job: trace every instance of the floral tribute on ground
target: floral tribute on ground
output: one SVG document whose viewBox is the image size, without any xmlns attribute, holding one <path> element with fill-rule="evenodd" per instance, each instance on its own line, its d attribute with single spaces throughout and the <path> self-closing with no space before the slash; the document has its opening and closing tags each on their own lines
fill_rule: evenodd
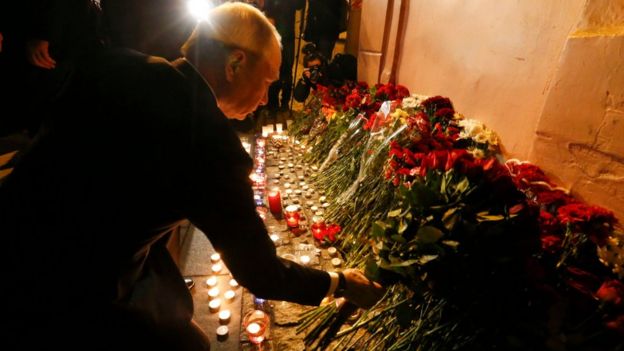
<svg viewBox="0 0 624 351">
<path fill-rule="evenodd" d="M 498 135 L 478 121 L 467 119 L 457 112 L 448 98 L 411 96 L 406 88 L 389 84 L 370 87 L 364 84 L 352 84 L 341 87 L 320 87 L 301 113 L 291 134 L 307 145 L 308 161 L 321 167 L 316 182 L 334 199 L 324 216 L 342 227 L 341 233 L 334 238 L 347 259 L 346 266 L 364 268 L 367 275 L 389 287 L 386 296 L 373 308 L 349 319 L 353 307 L 338 301 L 315 309 L 303 316 L 300 331 L 306 331 L 306 343 L 311 348 L 349 350 L 612 350 L 624 348 L 624 237 L 612 212 L 600 207 L 585 204 L 554 184 L 537 166 L 529 163 L 502 159 Z"/>
</svg>

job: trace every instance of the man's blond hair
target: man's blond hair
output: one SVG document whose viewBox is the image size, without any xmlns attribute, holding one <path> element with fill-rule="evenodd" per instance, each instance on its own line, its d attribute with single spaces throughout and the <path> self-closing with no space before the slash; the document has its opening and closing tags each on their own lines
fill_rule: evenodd
<svg viewBox="0 0 624 351">
<path fill-rule="evenodd" d="M 212 50 L 205 46 L 210 46 L 217 42 L 230 49 L 237 48 L 268 59 L 275 42 L 281 47 L 281 37 L 275 28 L 268 20 L 261 11 L 250 5 L 238 2 L 223 4 L 211 9 L 206 19 L 199 23 L 181 49 L 184 56 L 199 54 L 204 49 Z"/>
</svg>

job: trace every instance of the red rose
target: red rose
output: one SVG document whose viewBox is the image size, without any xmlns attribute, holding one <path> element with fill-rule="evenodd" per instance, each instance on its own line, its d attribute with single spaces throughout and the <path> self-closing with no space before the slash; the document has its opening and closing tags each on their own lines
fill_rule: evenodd
<svg viewBox="0 0 624 351">
<path fill-rule="evenodd" d="M 538 219 L 541 233 L 546 234 L 551 234 L 556 233 L 560 231 L 561 227 L 556 217 L 544 210 L 541 210 Z"/>
<path fill-rule="evenodd" d="M 434 112 L 443 108 L 448 108 L 453 109 L 453 106 L 451 102 L 448 98 L 440 96 L 434 96 L 423 101 L 422 106 L 430 113 L 434 113 Z"/>
<path fill-rule="evenodd" d="M 611 279 L 604 282 L 602 284 L 595 294 L 596 297 L 602 301 L 614 304 L 616 306 L 621 306 L 624 301 L 624 284 L 618 280 Z"/>
<path fill-rule="evenodd" d="M 591 273 L 576 267 L 565 267 L 569 277 L 566 282 L 569 286 L 580 292 L 585 295 L 593 296 L 593 292 L 597 289 L 599 282 L 598 277 Z"/>
</svg>

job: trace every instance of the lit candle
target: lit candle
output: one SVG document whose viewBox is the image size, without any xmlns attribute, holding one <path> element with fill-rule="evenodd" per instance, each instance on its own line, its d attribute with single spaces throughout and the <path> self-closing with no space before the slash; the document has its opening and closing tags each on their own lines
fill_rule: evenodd
<svg viewBox="0 0 624 351">
<path fill-rule="evenodd" d="M 210 311 L 214 313 L 218 311 L 220 308 L 221 304 L 221 300 L 217 298 L 215 298 L 209 302 L 209 307 Z"/>
<path fill-rule="evenodd" d="M 282 211 L 282 207 L 281 198 L 279 190 L 275 189 L 268 193 L 269 210 L 275 215 L 280 215 Z"/>
<path fill-rule="evenodd" d="M 327 250 L 330 256 L 334 257 L 336 256 L 338 252 L 336 248 L 334 247 L 329 247 Z"/>
<path fill-rule="evenodd" d="M 232 290 L 227 290 L 224 294 L 224 298 L 225 298 L 227 302 L 232 302 L 234 299 L 236 295 L 236 293 Z"/>
<path fill-rule="evenodd" d="M 230 279 L 229 284 L 229 285 L 231 288 L 235 288 L 239 287 L 239 286 L 238 282 L 234 279 Z"/>
<path fill-rule="evenodd" d="M 255 344 L 260 344 L 265 338 L 266 329 L 270 321 L 269 316 L 264 312 L 260 310 L 253 310 L 246 315 L 243 319 L 243 326 L 249 340 L 251 342 Z"/>
<path fill-rule="evenodd" d="M 211 255 L 210 258 L 213 263 L 215 263 L 219 262 L 221 258 L 219 253 L 215 253 Z"/>
<path fill-rule="evenodd" d="M 286 220 L 288 227 L 293 228 L 297 228 L 299 225 L 300 216 L 299 211 L 299 207 L 295 205 L 290 205 L 285 208 L 284 212 Z"/>
<path fill-rule="evenodd" d="M 322 203 L 327 201 L 327 197 L 326 196 L 323 196 L 319 197 L 319 202 L 320 202 Z"/>
<path fill-rule="evenodd" d="M 302 186 L 302 190 L 305 191 L 309 190 L 309 186 L 304 184 Z"/>
<path fill-rule="evenodd" d="M 318 207 L 317 206 L 313 206 L 310 208 L 312 212 L 316 213 L 318 211 Z"/>
<path fill-rule="evenodd" d="M 213 264 L 211 268 L 212 272 L 216 274 L 217 273 L 219 273 L 222 269 L 222 265 L 218 263 L 217 264 Z"/>
<path fill-rule="evenodd" d="M 231 315 L 231 314 L 230 310 L 226 310 L 228 309 L 220 311 L 218 315 L 220 323 L 222 324 L 226 324 L 230 321 Z"/>
<path fill-rule="evenodd" d="M 331 263 L 333 267 L 338 267 L 342 264 L 342 260 L 339 258 L 336 257 L 331 259 Z"/>
<path fill-rule="evenodd" d="M 220 341 L 227 339 L 229 331 L 228 327 L 224 325 L 221 325 L 216 329 L 217 339 Z"/>
<path fill-rule="evenodd" d="M 208 294 L 211 299 L 212 299 L 216 298 L 219 294 L 219 289 L 218 287 L 214 287 L 210 289 L 209 288 Z"/>
<path fill-rule="evenodd" d="M 296 195 L 300 196 L 302 194 L 302 190 L 298 189 L 297 189 L 294 191 Z"/>
<path fill-rule="evenodd" d="M 283 184 L 284 187 L 288 189 L 289 187 L 290 189 L 291 184 L 288 182 L 287 182 Z"/>
<path fill-rule="evenodd" d="M 294 164 L 293 163 L 289 163 L 288 166 L 290 168 L 294 168 Z"/>
<path fill-rule="evenodd" d="M 312 230 L 313 237 L 317 240 L 322 241 L 325 233 L 326 227 L 326 225 L 323 217 L 321 216 L 314 216 L 312 219 L 311 232 Z"/>
<path fill-rule="evenodd" d="M 302 175 L 301 175 L 297 177 L 299 178 L 298 179 L 301 181 L 302 181 L 306 178 Z"/>
<path fill-rule="evenodd" d="M 273 242 L 277 247 L 280 237 L 279 235 L 274 233 L 275 234 L 270 234 L 270 237 Z"/>
<path fill-rule="evenodd" d="M 314 214 L 318 216 L 323 216 L 324 214 L 324 210 L 320 209 L 321 210 L 316 211 Z"/>
<path fill-rule="evenodd" d="M 310 256 L 306 255 L 301 255 L 299 258 L 300 263 L 304 265 L 308 265 L 310 262 L 311 261 Z"/>
<path fill-rule="evenodd" d="M 317 166 L 313 166 L 310 168 L 314 171 L 317 171 L 318 169 L 318 167 Z"/>
<path fill-rule="evenodd" d="M 282 123 L 276 123 L 276 132 L 278 133 L 282 133 L 283 130 Z"/>
<path fill-rule="evenodd" d="M 207 279 L 206 284 L 210 287 L 215 287 L 217 285 L 218 281 L 217 277 L 213 276 L 211 276 L 211 277 Z"/>
<path fill-rule="evenodd" d="M 327 202 L 326 202 L 322 204 L 322 207 L 325 208 L 329 207 L 331 205 Z"/>
</svg>

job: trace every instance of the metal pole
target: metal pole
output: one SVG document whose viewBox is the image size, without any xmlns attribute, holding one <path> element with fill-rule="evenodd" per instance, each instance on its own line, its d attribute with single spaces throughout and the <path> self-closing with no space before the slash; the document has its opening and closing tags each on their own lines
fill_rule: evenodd
<svg viewBox="0 0 624 351">
<path fill-rule="evenodd" d="M 304 4 L 304 8 L 301 11 L 301 17 L 299 30 L 299 34 L 297 40 L 296 50 L 294 63 L 295 69 L 292 80 L 292 92 L 290 96 L 289 105 L 289 109 L 292 111 L 295 87 L 295 82 L 297 81 L 298 65 L 301 47 L 301 43 L 303 35 L 307 9 L 308 5 L 308 1 L 306 0 Z"/>
</svg>

